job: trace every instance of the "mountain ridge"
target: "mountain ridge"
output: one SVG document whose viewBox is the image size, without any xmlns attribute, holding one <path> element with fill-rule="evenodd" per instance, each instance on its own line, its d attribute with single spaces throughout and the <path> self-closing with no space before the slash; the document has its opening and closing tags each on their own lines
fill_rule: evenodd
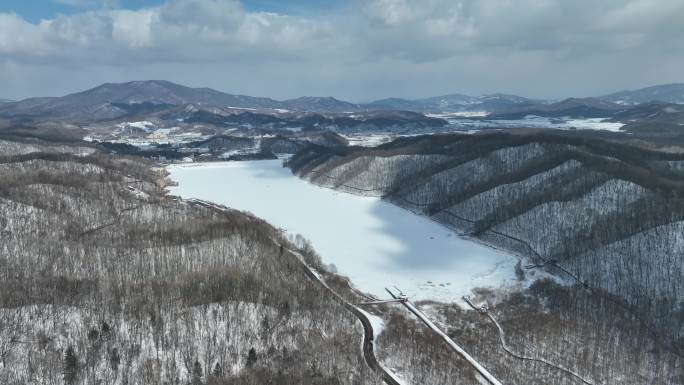
<svg viewBox="0 0 684 385">
<path fill-rule="evenodd" d="M 558 102 L 549 104 L 529 105 L 518 108 L 514 108 L 493 113 L 490 117 L 496 119 L 520 119 L 530 115 L 545 117 L 549 117 L 580 116 L 586 118 L 600 118 L 608 116 L 626 108 L 623 106 L 597 98 L 569 98 Z"/>
<path fill-rule="evenodd" d="M 458 93 L 418 99 L 386 98 L 363 104 L 349 102 L 332 97 L 305 96 L 284 100 L 227 93 L 206 87 L 193 88 L 163 80 L 147 80 L 121 83 L 105 83 L 90 89 L 58 97 L 37 97 L 16 101 L 0 100 L 0 117 L 29 120 L 42 119 L 86 120 L 92 121 L 113 119 L 128 115 L 131 111 L 160 109 L 165 106 L 176 106 L 191 105 L 206 108 L 214 107 L 266 111 L 275 113 L 294 112 L 314 112 L 347 113 L 382 110 L 402 110 L 423 113 L 443 113 L 476 112 L 490 114 L 495 118 L 534 115 L 553 117 L 562 116 L 606 117 L 619 110 L 647 102 L 659 95 L 668 103 L 684 104 L 684 84 L 675 84 L 655 86 L 633 91 L 625 91 L 600 97 L 569 98 L 556 103 L 509 94 L 496 93 L 478 96 L 470 96 Z"/>
<path fill-rule="evenodd" d="M 646 87 L 639 89 L 621 91 L 605 95 L 599 98 L 620 104 L 629 105 L 634 105 L 657 101 L 678 104 L 684 104 L 684 83 L 672 83 Z"/>
</svg>

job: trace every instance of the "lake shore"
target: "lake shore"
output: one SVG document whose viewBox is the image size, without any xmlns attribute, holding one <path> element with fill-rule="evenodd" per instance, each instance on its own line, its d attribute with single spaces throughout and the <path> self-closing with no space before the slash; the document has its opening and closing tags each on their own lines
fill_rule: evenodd
<svg viewBox="0 0 684 385">
<path fill-rule="evenodd" d="M 300 234 L 310 240 L 326 265 L 333 265 L 339 273 L 348 277 L 359 290 L 385 298 L 385 287 L 397 286 L 415 300 L 432 300 L 442 302 L 458 302 L 475 287 L 492 287 L 515 286 L 514 266 L 519 261 L 516 257 L 460 237 L 454 232 L 424 217 L 417 215 L 374 197 L 361 197 L 317 186 L 297 178 L 277 160 L 201 163 L 168 166 L 170 178 L 179 184 L 170 188 L 170 193 L 185 198 L 197 198 L 216 202 L 237 209 L 251 212 L 293 235 Z"/>
</svg>

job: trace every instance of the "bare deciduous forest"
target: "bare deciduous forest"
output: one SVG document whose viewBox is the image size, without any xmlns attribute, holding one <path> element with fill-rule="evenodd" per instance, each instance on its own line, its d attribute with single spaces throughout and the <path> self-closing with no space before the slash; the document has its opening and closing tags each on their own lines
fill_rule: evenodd
<svg viewBox="0 0 684 385">
<path fill-rule="evenodd" d="M 356 317 L 305 274 L 300 263 L 289 250 L 301 250 L 309 264 L 315 266 L 318 258 L 302 239 L 284 239 L 279 231 L 253 216 L 233 210 L 221 211 L 164 195 L 165 171 L 139 159 L 104 155 L 91 148 L 22 140 L 2 140 L 0 167 L 0 286 L 0 384 L 370 384 L 381 383 L 380 377 L 367 366 L 359 350 L 363 331 Z"/>
<path fill-rule="evenodd" d="M 362 352 L 363 329 L 356 314 L 345 302 L 357 304 L 367 299 L 343 277 L 327 272 L 313 249 L 303 237 L 287 237 L 267 223 L 247 213 L 166 195 L 166 170 L 153 163 L 134 157 L 105 155 L 94 147 L 5 137 L 1 142 L 0 247 L 0 383 L 18 384 L 381 384 L 382 374 Z M 486 303 L 506 333 L 503 337 L 485 313 L 428 301 L 417 304 L 445 331 L 505 384 L 579 384 L 579 380 L 549 365 L 513 357 L 501 347 L 501 338 L 517 353 L 547 360 L 580 374 L 592 384 L 682 384 L 682 322 L 678 251 L 677 155 L 616 145 L 611 156 L 563 137 L 502 138 L 485 135 L 481 138 L 445 137 L 402 139 L 373 150 L 309 147 L 290 159 L 289 166 L 320 184 L 360 194 L 379 195 L 423 215 L 429 215 L 452 228 L 524 257 L 516 270 L 521 279 L 532 270 L 545 270 L 551 277 L 511 292 L 484 288 L 476 290 L 473 302 Z M 420 321 L 398 305 L 362 305 L 364 309 L 382 317 L 385 327 L 373 342 L 378 361 L 408 384 L 481 384 L 482 378 Z M 658 170 L 651 181 L 636 165 L 641 158 Z M 626 206 L 639 211 L 640 221 L 624 222 Z M 632 151 L 646 151 L 630 161 L 623 158 Z M 588 232 L 579 221 L 588 221 L 596 232 Z M 649 302 L 649 298 L 671 298 L 671 302 Z M 302 263 L 314 269 L 315 280 Z M 332 291 L 319 284 L 319 277 Z"/>
<path fill-rule="evenodd" d="M 287 164 L 295 173 L 318 184 L 356 194 L 379 196 L 400 206 L 432 218 L 457 231 L 521 256 L 518 274 L 523 276 L 536 269 L 551 274 L 554 279 L 544 279 L 517 293 L 504 293 L 483 289 L 476 300 L 488 303 L 492 314 L 496 314 L 507 333 L 508 343 L 519 351 L 553 360 L 584 375 L 597 384 L 678 384 L 683 382 L 682 369 L 684 350 L 684 268 L 682 234 L 684 223 L 684 184 L 679 171 L 684 161 L 682 153 L 655 149 L 650 146 L 584 137 L 575 134 L 522 131 L 515 133 L 494 132 L 475 135 L 434 135 L 402 138 L 372 149 L 360 148 L 331 149 L 313 145 L 292 157 Z M 486 316 L 454 306 L 423 304 L 445 329 L 497 374 L 513 383 L 578 383 L 573 379 L 538 363 L 523 362 L 506 355 L 501 347 L 496 327 Z M 390 366 L 419 365 L 424 353 L 399 354 L 407 340 L 428 339 L 424 334 L 406 335 L 407 318 L 391 317 L 387 333 L 379 340 Z M 450 375 L 434 372 L 423 378 L 412 372 L 411 382 L 439 383 Z"/>
</svg>

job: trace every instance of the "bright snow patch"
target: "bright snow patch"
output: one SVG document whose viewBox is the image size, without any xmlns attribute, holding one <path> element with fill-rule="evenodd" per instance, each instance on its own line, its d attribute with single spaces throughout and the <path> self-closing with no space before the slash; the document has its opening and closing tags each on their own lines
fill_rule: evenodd
<svg viewBox="0 0 684 385">
<path fill-rule="evenodd" d="M 455 116 L 441 115 L 440 117 L 444 118 L 450 123 L 450 127 L 463 131 L 486 128 L 541 128 L 560 129 L 565 130 L 574 129 L 583 130 L 581 129 L 601 130 L 619 132 L 624 125 L 623 123 L 615 122 L 611 122 L 604 118 L 586 118 L 582 119 L 562 118 L 549 118 L 530 115 L 520 119 L 480 119 L 456 118 Z"/>
<path fill-rule="evenodd" d="M 179 185 L 171 188 L 171 193 L 187 198 L 199 198 L 250 212 L 293 234 L 301 234 L 310 240 L 326 264 L 334 264 L 340 273 L 351 278 L 357 288 L 382 298 L 388 297 L 384 288 L 396 285 L 413 300 L 429 299 L 447 302 L 456 302 L 474 287 L 498 287 L 505 284 L 515 284 L 514 267 L 518 259 L 483 245 L 460 238 L 453 232 L 427 218 L 419 216 L 374 197 L 360 197 L 316 186 L 296 177 L 277 160 L 196 164 L 191 166 L 175 165 L 168 168 L 170 175 Z"/>
<path fill-rule="evenodd" d="M 356 309 L 364 314 L 369 320 L 371 324 L 373 331 L 373 339 L 374 345 L 377 340 L 378 336 L 383 332 L 385 328 L 385 324 L 384 320 L 380 317 L 367 312 L 362 309 L 358 308 Z"/>
<path fill-rule="evenodd" d="M 599 130 L 603 130 L 615 132 L 619 132 L 624 125 L 623 123 L 606 121 L 606 119 L 598 118 L 593 118 L 589 119 L 571 119 L 566 122 L 568 128 L 585 129 Z"/>
<path fill-rule="evenodd" d="M 136 122 L 127 122 L 119 123 L 118 126 L 120 129 L 135 128 L 141 129 L 145 131 L 151 131 L 155 129 L 156 129 L 156 125 L 152 122 L 148 121 L 140 121 Z"/>
<path fill-rule="evenodd" d="M 429 117 L 442 118 L 457 117 L 470 118 L 485 117 L 490 113 L 487 111 L 462 111 L 458 112 L 455 112 L 435 114 L 425 114 Z"/>
<path fill-rule="evenodd" d="M 368 135 L 357 135 L 343 136 L 348 141 L 350 145 L 354 146 L 369 147 L 375 147 L 382 144 L 392 141 L 394 137 L 390 135 L 380 134 L 372 134 Z"/>
</svg>

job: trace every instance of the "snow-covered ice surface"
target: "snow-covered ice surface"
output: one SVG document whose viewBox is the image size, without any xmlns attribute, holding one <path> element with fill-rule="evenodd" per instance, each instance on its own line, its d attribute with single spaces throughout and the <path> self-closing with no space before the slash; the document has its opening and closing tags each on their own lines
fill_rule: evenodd
<svg viewBox="0 0 684 385">
<path fill-rule="evenodd" d="M 195 198 L 207 200 L 252 213 L 293 234 L 300 234 L 309 239 L 326 264 L 334 264 L 339 273 L 349 277 L 357 288 L 382 298 L 388 297 L 384 288 L 396 285 L 413 300 L 428 299 L 446 302 L 457 302 L 474 287 L 496 287 L 515 284 L 514 269 L 517 258 L 480 244 L 459 237 L 453 232 L 427 218 L 412 213 L 374 197 L 361 197 L 316 186 L 296 177 L 277 160 L 211 163 L 169 166 L 170 178 L 178 182 L 178 186 L 171 187 L 171 193 L 186 198 Z"/>
</svg>

